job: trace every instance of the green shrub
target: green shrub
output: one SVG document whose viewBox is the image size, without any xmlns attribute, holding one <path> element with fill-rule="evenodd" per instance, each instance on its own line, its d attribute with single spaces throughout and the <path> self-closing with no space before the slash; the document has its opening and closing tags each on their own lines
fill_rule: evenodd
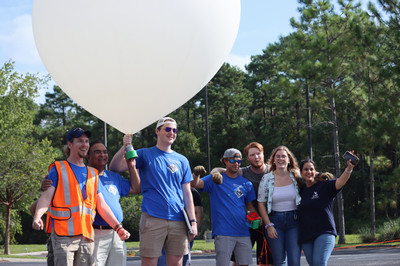
<svg viewBox="0 0 400 266">
<path fill-rule="evenodd" d="M 367 226 L 364 226 L 358 229 L 358 233 L 360 236 L 362 243 L 371 243 L 376 241 L 377 240 L 375 236 L 374 237 L 371 231 L 371 228 Z"/>
<path fill-rule="evenodd" d="M 383 226 L 379 227 L 377 231 L 378 231 L 379 235 L 378 240 L 381 241 L 386 241 L 391 240 L 400 239 L 400 218 L 397 218 L 399 219 L 389 221 L 384 223 Z"/>
</svg>

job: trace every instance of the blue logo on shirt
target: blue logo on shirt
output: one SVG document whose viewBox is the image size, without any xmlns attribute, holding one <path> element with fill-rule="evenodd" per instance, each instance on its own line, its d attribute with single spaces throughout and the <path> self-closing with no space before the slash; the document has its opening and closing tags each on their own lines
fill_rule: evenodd
<svg viewBox="0 0 400 266">
<path fill-rule="evenodd" d="M 178 167 L 174 164 L 172 164 L 168 166 L 168 168 L 172 173 L 176 173 L 174 172 L 178 171 Z"/>
</svg>

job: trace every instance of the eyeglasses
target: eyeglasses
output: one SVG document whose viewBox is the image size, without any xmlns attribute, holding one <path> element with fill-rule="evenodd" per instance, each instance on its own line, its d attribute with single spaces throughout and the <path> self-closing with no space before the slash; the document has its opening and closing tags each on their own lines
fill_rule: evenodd
<svg viewBox="0 0 400 266">
<path fill-rule="evenodd" d="M 236 163 L 241 164 L 242 160 L 229 159 L 229 161 L 228 159 L 229 163 L 234 164 Z"/>
<path fill-rule="evenodd" d="M 93 151 L 95 155 L 99 155 L 102 154 L 107 155 L 108 153 L 108 151 L 106 150 L 100 151 L 102 150 L 95 150 Z"/>
<path fill-rule="evenodd" d="M 176 134 L 178 132 L 177 128 L 165 127 L 165 131 L 168 132 L 170 132 L 172 129 L 172 132 Z"/>
</svg>

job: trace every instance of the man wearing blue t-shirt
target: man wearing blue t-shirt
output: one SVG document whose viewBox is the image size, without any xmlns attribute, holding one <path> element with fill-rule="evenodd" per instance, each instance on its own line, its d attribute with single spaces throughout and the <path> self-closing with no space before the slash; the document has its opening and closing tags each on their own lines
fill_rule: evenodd
<svg viewBox="0 0 400 266">
<path fill-rule="evenodd" d="M 130 194 L 136 194 L 140 193 L 140 180 L 134 165 L 134 159 L 131 159 L 129 162 L 135 170 L 131 172 L 130 180 L 124 178 L 119 174 L 105 169 L 108 162 L 108 151 L 101 141 L 95 141 L 90 144 L 89 152 L 87 156 L 88 164 L 98 170 L 99 175 L 99 179 L 104 188 L 103 193 L 102 192 L 105 201 L 121 224 L 123 220 L 123 213 L 120 202 L 120 197 Z M 111 226 L 103 219 L 101 215 L 97 213 L 93 225 L 95 233 L 95 244 L 94 253 L 96 260 L 96 266 L 101 266 L 106 265 L 110 266 L 119 265 L 126 265 L 127 255 L 126 245 L 124 241 L 121 240 Z"/>
<path fill-rule="evenodd" d="M 212 180 L 212 175 L 208 175 L 201 179 L 197 175 L 192 182 L 193 187 L 200 189 L 200 192 L 208 192 L 210 196 L 212 227 L 212 234 L 215 243 L 216 257 L 216 265 L 221 266 L 229 266 L 232 253 L 234 251 L 237 265 L 249 265 L 252 261 L 252 247 L 250 237 L 249 228 L 246 224 L 246 211 L 257 212 L 251 202 L 256 199 L 254 188 L 251 182 L 238 174 L 238 172 L 241 162 L 242 156 L 240 151 L 233 148 L 226 150 L 221 161 L 226 165 L 226 170 L 223 174 L 223 180 L 221 184 L 217 184 Z"/>
<path fill-rule="evenodd" d="M 96 209 L 114 229 L 117 233 L 122 241 L 126 240 L 130 235 L 117 220 L 113 213 L 104 200 L 102 193 L 104 188 L 98 180 L 98 171 L 85 165 L 83 160 L 87 155 L 91 133 L 80 128 L 74 128 L 67 133 L 67 144 L 65 152 L 68 157 L 66 161 L 56 161 L 49 171 L 48 177 L 52 182 L 51 187 L 44 191 L 38 201 L 33 221 L 32 227 L 37 230 L 43 229 L 44 225 L 41 219 L 42 215 L 49 209 L 49 215 L 51 218 L 51 239 L 54 255 L 54 261 L 55 265 L 95 265 L 95 260 L 93 256 L 94 244 L 94 231 L 92 225 L 94 214 Z"/>
<path fill-rule="evenodd" d="M 189 219 L 192 224 L 193 234 L 192 238 L 197 235 L 197 219 L 196 221 L 192 195 L 189 182 L 193 180 L 189 163 L 186 157 L 172 150 L 171 146 L 174 142 L 177 136 L 177 122 L 168 116 L 158 120 L 155 132 L 157 138 L 157 142 L 156 146 L 149 148 L 144 148 L 137 150 L 136 167 L 140 172 L 141 186 L 141 192 L 143 196 L 142 206 L 141 204 L 142 212 L 140 227 L 140 252 L 142 265 L 152 265 L 156 266 L 163 247 L 166 253 L 167 261 L 167 265 L 181 265 L 183 256 L 188 253 L 188 244 L 187 227 L 184 219 L 183 210 L 185 207 Z M 122 172 L 128 169 L 125 158 L 124 160 L 125 148 L 132 151 L 132 137 L 128 135 L 124 135 L 124 145 L 113 158 L 110 164 L 110 170 L 115 171 Z"/>
</svg>

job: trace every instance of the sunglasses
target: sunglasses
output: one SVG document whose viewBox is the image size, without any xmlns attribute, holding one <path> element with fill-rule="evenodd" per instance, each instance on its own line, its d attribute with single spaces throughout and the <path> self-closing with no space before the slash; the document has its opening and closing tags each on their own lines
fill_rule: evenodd
<svg viewBox="0 0 400 266">
<path fill-rule="evenodd" d="M 228 159 L 229 163 L 234 164 L 236 163 L 241 164 L 242 160 L 229 159 L 229 161 Z"/>
<path fill-rule="evenodd" d="M 168 132 L 170 132 L 172 129 L 172 132 L 176 134 L 178 132 L 177 128 L 165 127 L 165 131 Z"/>
</svg>

